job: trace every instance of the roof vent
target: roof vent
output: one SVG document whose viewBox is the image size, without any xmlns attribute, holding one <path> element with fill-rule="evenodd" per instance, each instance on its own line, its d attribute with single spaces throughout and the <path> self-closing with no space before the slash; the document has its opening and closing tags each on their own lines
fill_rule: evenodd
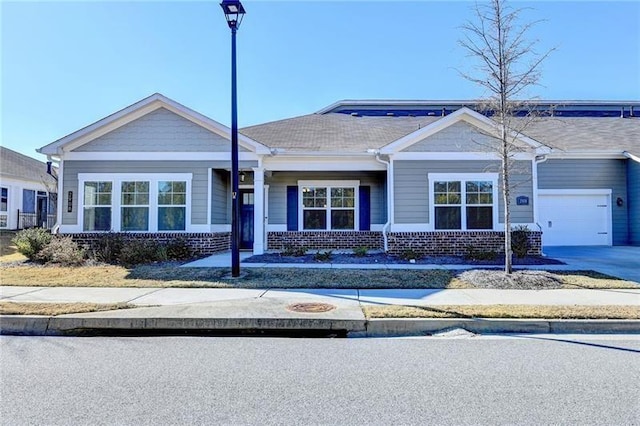
<svg viewBox="0 0 640 426">
<path fill-rule="evenodd" d="M 391 112 L 387 112 L 386 115 L 389 116 L 395 116 L 395 113 Z"/>
<path fill-rule="evenodd" d="M 357 117 L 361 115 L 357 112 L 351 112 L 350 116 Z"/>
</svg>

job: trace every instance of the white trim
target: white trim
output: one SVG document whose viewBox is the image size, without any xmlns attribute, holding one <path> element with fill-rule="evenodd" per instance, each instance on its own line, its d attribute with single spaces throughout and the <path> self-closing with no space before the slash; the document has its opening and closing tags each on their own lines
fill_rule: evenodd
<svg viewBox="0 0 640 426">
<path fill-rule="evenodd" d="M 374 231 L 379 232 L 383 231 L 384 225 L 385 224 L 370 224 L 370 231 Z M 361 232 L 365 232 L 367 231 L 363 231 Z"/>
<path fill-rule="evenodd" d="M 430 226 L 432 230 L 437 231 L 495 231 L 499 230 L 499 210 L 498 185 L 499 173 L 428 173 L 429 197 L 429 210 Z M 434 192 L 433 183 L 436 181 L 461 181 L 461 196 L 462 198 L 460 206 L 461 212 L 461 223 L 462 229 L 456 230 L 435 229 L 435 209 Z M 492 229 L 469 229 L 466 227 L 467 223 L 466 218 L 466 208 L 467 204 L 464 198 L 466 193 L 465 184 L 468 181 L 492 181 Z"/>
<path fill-rule="evenodd" d="M 539 195 L 611 195 L 613 190 L 609 189 L 539 189 L 538 191 Z"/>
<path fill-rule="evenodd" d="M 118 152 L 68 152 L 63 155 L 64 160 L 89 161 L 223 161 L 230 162 L 230 152 L 124 152 L 120 151 Z M 258 161 L 259 157 L 255 153 L 249 152 L 239 152 L 239 161 Z"/>
<path fill-rule="evenodd" d="M 210 225 L 209 230 L 211 232 L 231 232 L 231 224 L 214 224 Z"/>
<path fill-rule="evenodd" d="M 211 226 L 207 224 L 192 224 L 191 220 L 192 200 L 192 173 L 78 173 L 78 186 L 77 190 L 78 196 L 77 221 L 80 232 L 99 233 L 106 231 L 84 231 L 84 196 L 85 182 L 112 182 L 111 203 L 111 231 L 121 232 L 121 183 L 125 181 L 149 181 L 149 218 L 147 231 L 134 231 L 142 233 L 153 233 L 208 232 Z M 158 230 L 158 210 L 159 206 L 157 197 L 159 181 L 186 181 L 185 230 Z"/>
<path fill-rule="evenodd" d="M 622 159 L 626 158 L 623 152 L 611 150 L 612 151 L 565 151 L 553 150 L 548 156 L 549 159 Z"/>
<path fill-rule="evenodd" d="M 207 168 L 207 175 L 208 173 L 207 180 L 207 218 L 206 222 L 208 225 L 212 225 L 212 194 L 213 168 Z"/>
<path fill-rule="evenodd" d="M 297 180 L 298 196 L 298 231 L 334 231 L 338 232 L 349 231 L 359 231 L 359 202 L 360 180 Z M 303 204 L 303 187 L 320 187 L 327 188 L 327 206 L 323 209 L 326 213 L 326 229 L 304 229 L 304 212 L 305 208 Z M 333 209 L 330 204 L 331 194 L 331 189 L 337 187 L 354 189 L 354 229 L 330 229 L 331 223 L 331 212 Z"/>
<path fill-rule="evenodd" d="M 490 160 L 495 161 L 501 158 L 499 153 L 487 152 L 400 152 L 390 155 L 396 160 L 446 160 L 454 161 L 477 160 Z M 537 155 L 533 152 L 528 153 L 517 153 L 510 156 L 511 159 L 518 160 L 529 161 Z"/>
<path fill-rule="evenodd" d="M 259 167 L 257 168 L 253 168 L 254 185 L 254 211 L 253 254 L 263 254 L 265 249 L 264 227 L 265 219 L 265 198 L 264 175 L 264 169 Z"/>
<path fill-rule="evenodd" d="M 624 151 L 623 154 L 626 157 L 636 162 L 640 163 L 640 157 L 637 156 L 627 151 Z"/>
<path fill-rule="evenodd" d="M 160 94 L 156 93 L 152 95 L 60 139 L 37 150 L 40 153 L 52 155 L 72 150 L 90 141 L 160 108 L 164 108 L 204 128 L 225 138 L 230 139 L 231 130 L 222 124 Z M 271 151 L 265 146 L 239 133 L 239 144 L 257 153 L 267 154 Z"/>
<path fill-rule="evenodd" d="M 467 107 L 463 107 L 450 114 L 381 148 L 379 153 L 386 154 L 391 154 L 396 153 L 449 127 L 461 121 L 464 121 L 486 133 L 491 135 L 498 136 L 499 127 L 497 123 L 491 119 Z M 539 153 L 545 153 L 551 151 L 549 148 L 531 138 L 510 130 L 510 137 L 515 139 L 529 146 Z"/>
</svg>

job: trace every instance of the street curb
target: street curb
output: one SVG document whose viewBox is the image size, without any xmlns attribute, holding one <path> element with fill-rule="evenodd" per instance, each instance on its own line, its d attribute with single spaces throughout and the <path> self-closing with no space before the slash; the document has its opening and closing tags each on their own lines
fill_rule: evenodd
<svg viewBox="0 0 640 426">
<path fill-rule="evenodd" d="M 413 335 L 427 335 L 451 328 L 461 328 L 473 333 L 485 334 L 492 333 L 539 333 L 543 334 L 554 333 L 584 333 L 588 334 L 605 333 L 613 334 L 640 333 L 640 320 L 558 320 L 536 319 L 485 319 L 481 318 L 467 319 L 407 319 L 391 318 L 389 319 L 371 319 L 367 321 L 367 330 L 363 336 L 370 337 L 400 336 Z M 359 335 L 354 333 L 354 337 Z"/>
<path fill-rule="evenodd" d="M 497 333 L 592 333 L 622 334 L 633 333 L 640 333 L 640 320 L 556 320 L 534 319 L 390 319 L 352 320 L 277 318 L 135 318 L 52 316 L 34 316 L 0 315 L 0 335 L 54 336 L 59 335 L 83 335 L 95 333 L 136 332 L 143 334 L 152 334 L 159 332 L 237 332 L 241 334 L 258 331 L 286 331 L 292 333 L 299 331 L 335 331 L 351 337 L 380 337 L 426 335 L 453 328 L 461 328 L 470 332 L 482 334 Z"/>
</svg>

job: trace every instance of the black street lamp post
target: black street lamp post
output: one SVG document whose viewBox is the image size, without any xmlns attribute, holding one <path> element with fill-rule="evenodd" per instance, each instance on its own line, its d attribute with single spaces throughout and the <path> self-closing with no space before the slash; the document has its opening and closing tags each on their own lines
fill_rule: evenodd
<svg viewBox="0 0 640 426">
<path fill-rule="evenodd" d="M 231 52 L 232 56 L 231 61 L 232 82 L 231 93 L 232 112 L 231 125 L 231 164 L 232 186 L 232 213 L 231 236 L 232 277 L 238 277 L 240 274 L 240 265 L 239 246 L 240 238 L 239 233 L 240 229 L 239 218 L 239 177 L 238 144 L 237 103 L 236 70 L 236 33 L 246 11 L 239 0 L 222 0 L 221 6 L 223 10 L 228 24 L 231 30 L 232 39 Z"/>
</svg>

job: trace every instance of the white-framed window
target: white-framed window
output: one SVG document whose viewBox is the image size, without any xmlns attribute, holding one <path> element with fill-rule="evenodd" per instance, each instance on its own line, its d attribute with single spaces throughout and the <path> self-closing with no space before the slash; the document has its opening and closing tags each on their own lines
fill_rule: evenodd
<svg viewBox="0 0 640 426">
<path fill-rule="evenodd" d="M 6 228 L 8 225 L 8 205 L 9 191 L 7 187 L 0 187 L 0 228 Z"/>
<path fill-rule="evenodd" d="M 358 199 L 359 181 L 299 181 L 298 185 L 300 193 L 299 224 L 299 230 L 358 230 Z"/>
<path fill-rule="evenodd" d="M 497 228 L 498 216 L 498 198 L 497 194 L 498 184 L 498 173 L 461 174 L 429 173 L 431 216 L 434 230 L 492 230 Z"/>
<path fill-rule="evenodd" d="M 189 225 L 192 173 L 182 173 L 160 174 L 154 173 L 122 174 L 80 173 L 78 177 L 84 203 L 79 223 L 84 231 L 170 232 L 188 230 Z"/>
<path fill-rule="evenodd" d="M 85 181 L 83 185 L 83 231 L 108 231 L 112 229 L 112 201 L 113 183 L 110 181 Z"/>
<path fill-rule="evenodd" d="M 121 181 L 121 221 L 120 229 L 123 231 L 149 231 L 149 181 Z"/>
</svg>

